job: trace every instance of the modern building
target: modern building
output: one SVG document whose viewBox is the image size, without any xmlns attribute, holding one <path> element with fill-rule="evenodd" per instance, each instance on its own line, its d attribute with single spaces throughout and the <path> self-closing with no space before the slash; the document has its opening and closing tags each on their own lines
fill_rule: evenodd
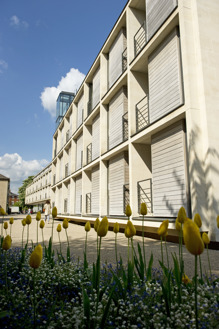
<svg viewBox="0 0 219 329">
<path fill-rule="evenodd" d="M 6 213 L 8 212 L 9 200 L 10 182 L 10 178 L 3 176 L 5 175 L 0 174 L 0 206 L 4 209 Z"/>
<path fill-rule="evenodd" d="M 170 234 L 175 234 L 174 222 L 180 207 L 184 206 L 189 217 L 193 217 L 197 211 L 201 216 L 203 224 L 202 230 L 209 232 L 212 240 L 219 240 L 219 232 L 216 226 L 216 218 L 219 213 L 219 85 L 219 67 L 218 63 L 219 43 L 219 2 L 215 0 L 129 0 L 107 38 L 83 82 L 58 124 L 53 137 L 53 158 L 50 166 L 51 174 L 51 185 L 47 196 L 57 208 L 60 217 L 66 217 L 76 220 L 90 220 L 107 215 L 111 223 L 118 221 L 125 224 L 124 208 L 128 202 L 132 208 L 132 219 L 135 225 L 140 227 L 142 222 L 139 210 L 141 202 L 146 202 L 148 207 L 145 225 L 146 232 L 155 232 L 162 221 L 168 218 L 170 222 Z M 31 194 L 36 195 L 32 183 L 27 189 L 27 202 L 33 203 Z"/>
</svg>

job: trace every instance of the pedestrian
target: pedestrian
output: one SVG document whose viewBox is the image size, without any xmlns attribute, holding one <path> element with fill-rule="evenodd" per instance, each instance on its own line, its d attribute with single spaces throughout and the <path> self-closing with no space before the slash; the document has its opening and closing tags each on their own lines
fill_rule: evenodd
<svg viewBox="0 0 219 329">
<path fill-rule="evenodd" d="M 47 200 L 45 206 L 44 204 L 45 214 L 45 224 L 47 220 L 48 224 L 49 222 L 51 209 L 50 202 L 51 201 Z"/>
</svg>

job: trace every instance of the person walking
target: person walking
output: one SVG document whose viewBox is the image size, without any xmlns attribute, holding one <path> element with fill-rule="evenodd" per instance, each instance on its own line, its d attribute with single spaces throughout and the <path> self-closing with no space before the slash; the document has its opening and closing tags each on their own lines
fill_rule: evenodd
<svg viewBox="0 0 219 329">
<path fill-rule="evenodd" d="M 50 202 L 51 201 L 47 200 L 45 206 L 44 204 L 45 214 L 45 224 L 47 220 L 48 224 L 49 222 L 51 209 Z"/>
</svg>

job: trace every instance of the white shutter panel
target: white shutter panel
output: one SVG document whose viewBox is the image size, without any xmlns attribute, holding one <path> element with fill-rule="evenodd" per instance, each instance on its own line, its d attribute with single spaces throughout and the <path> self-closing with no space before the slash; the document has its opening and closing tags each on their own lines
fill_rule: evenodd
<svg viewBox="0 0 219 329">
<path fill-rule="evenodd" d="M 83 136 L 82 134 L 77 138 L 76 151 L 76 170 L 80 169 L 82 166 L 82 158 L 83 142 Z"/>
<path fill-rule="evenodd" d="M 151 123 L 155 121 L 176 108 L 180 106 L 183 102 L 183 95 L 182 84 L 181 69 L 180 52 L 179 43 L 179 39 L 176 28 L 168 37 L 152 54 L 149 58 L 148 73 L 149 71 L 149 109 L 150 121 Z"/>
<path fill-rule="evenodd" d="M 92 103 L 93 106 L 91 107 L 95 108 L 95 106 L 99 103 L 100 99 L 100 68 L 98 68 L 93 77 L 93 85 L 92 102 Z"/>
<path fill-rule="evenodd" d="M 100 115 L 98 114 L 93 121 L 92 128 L 92 160 L 96 159 L 100 154 Z"/>
<path fill-rule="evenodd" d="M 75 183 L 75 212 L 77 214 L 81 214 L 81 210 L 82 194 L 82 176 L 80 176 L 76 178 Z"/>
<path fill-rule="evenodd" d="M 146 0 L 146 24 L 147 36 L 147 40 L 149 40 L 164 22 L 175 8 L 177 5 L 177 0 Z"/>
<path fill-rule="evenodd" d="M 91 201 L 91 210 L 92 214 L 100 215 L 99 214 L 99 198 L 100 200 L 99 191 L 99 186 L 100 182 L 99 173 L 99 166 L 98 166 L 94 168 L 93 167 L 91 175 L 92 183 Z"/>
<path fill-rule="evenodd" d="M 82 95 L 79 100 L 78 102 L 77 111 L 77 128 L 82 124 L 83 120 L 84 103 L 84 96 Z"/>
<path fill-rule="evenodd" d="M 187 195 L 186 191 L 187 185 L 186 178 L 185 157 L 184 144 L 185 134 L 183 130 L 183 122 L 178 122 L 178 123 L 169 127 L 163 131 L 153 136 L 152 137 L 151 153 L 152 159 L 153 187 L 153 212 L 155 216 L 177 216 L 178 210 L 183 205 L 187 211 Z"/>
</svg>

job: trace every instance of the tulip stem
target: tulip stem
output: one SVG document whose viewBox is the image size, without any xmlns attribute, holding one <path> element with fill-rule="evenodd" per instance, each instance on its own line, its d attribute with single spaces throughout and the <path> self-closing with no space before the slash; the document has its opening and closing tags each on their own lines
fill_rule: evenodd
<svg viewBox="0 0 219 329">
<path fill-rule="evenodd" d="M 60 232 L 58 232 L 59 239 L 60 247 L 60 252 L 62 255 L 61 248 L 61 243 L 60 236 Z"/>
<path fill-rule="evenodd" d="M 144 239 L 144 216 L 143 214 L 142 225 L 142 237 L 143 249 L 144 263 L 144 270 L 146 276 L 146 258 L 145 254 Z"/>
<path fill-rule="evenodd" d="M 12 225 L 11 223 L 10 226 L 10 236 L 11 238 Z"/>
<path fill-rule="evenodd" d="M 198 305 L 197 300 L 197 255 L 195 255 L 195 308 L 196 324 L 196 329 L 198 329 L 198 307 L 197 303 Z"/>
<path fill-rule="evenodd" d="M 163 264 L 163 248 L 162 239 L 162 235 L 161 238 L 161 250 L 162 262 Z"/>
<path fill-rule="evenodd" d="M 199 254 L 199 260 L 200 270 L 201 280 L 203 276 L 202 273 L 202 269 L 201 256 Z"/>
<path fill-rule="evenodd" d="M 44 241 L 43 228 L 42 230 L 42 234 L 43 246 L 44 248 Z"/>
<path fill-rule="evenodd" d="M 133 253 L 134 249 L 133 240 L 133 236 L 131 239 L 132 253 L 132 265 L 134 265 L 134 258 Z"/>
<path fill-rule="evenodd" d="M 24 227 L 23 225 L 22 238 L 22 250 L 23 248 L 23 239 L 24 231 Z"/>
<path fill-rule="evenodd" d="M 29 232 L 29 224 L 27 227 L 27 246 L 28 246 Z"/>
<path fill-rule="evenodd" d="M 33 271 L 34 269 L 33 284 L 33 295 L 34 301 L 33 299 L 34 313 L 34 328 L 36 328 L 36 309 L 35 294 L 35 273 L 36 269 L 34 267 Z"/>
<path fill-rule="evenodd" d="M 38 244 L 38 221 L 37 223 L 37 246 Z"/>
<path fill-rule="evenodd" d="M 208 247 L 208 243 L 207 245 L 207 253 L 209 268 L 210 272 L 210 276 L 212 276 L 211 267 L 209 254 Z"/>
<path fill-rule="evenodd" d="M 115 249 L 116 259 L 117 271 L 118 269 L 118 262 L 117 249 L 117 232 L 115 235 Z"/>
<path fill-rule="evenodd" d="M 168 269 L 169 271 L 169 260 L 168 253 L 166 239 L 166 235 L 165 238 L 165 246 L 167 258 Z"/>
<path fill-rule="evenodd" d="M 129 262 L 129 237 L 128 239 L 128 264 Z"/>
<path fill-rule="evenodd" d="M 85 247 L 85 255 L 87 255 L 87 238 L 88 232 L 86 230 L 86 234 Z"/>
<path fill-rule="evenodd" d="M 97 234 L 97 258 L 98 256 L 98 232 Z"/>
<path fill-rule="evenodd" d="M 6 294 L 8 300 L 8 290 L 7 275 L 7 252 L 5 249 L 5 282 Z"/>
</svg>

